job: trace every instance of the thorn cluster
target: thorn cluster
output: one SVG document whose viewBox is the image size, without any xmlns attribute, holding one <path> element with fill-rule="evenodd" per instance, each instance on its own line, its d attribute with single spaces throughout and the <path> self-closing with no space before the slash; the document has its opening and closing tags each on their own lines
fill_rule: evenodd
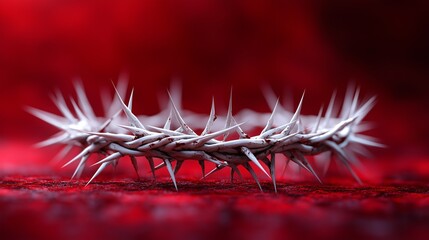
<svg viewBox="0 0 429 240">
<path fill-rule="evenodd" d="M 307 156 L 321 156 L 321 153 L 328 153 L 323 160 L 328 166 L 332 154 L 336 155 L 339 160 L 348 170 L 358 183 L 362 183 L 352 166 L 358 161 L 354 154 L 365 154 L 366 146 L 383 147 L 380 143 L 359 133 L 368 129 L 362 121 L 374 105 L 374 97 L 362 103 L 359 102 L 359 89 L 348 88 L 340 113 L 336 114 L 335 93 L 334 93 L 324 115 L 323 106 L 317 116 L 302 116 L 301 111 L 304 97 L 304 93 L 295 112 L 291 113 L 285 110 L 277 101 L 269 103 L 272 108 L 271 114 L 261 114 L 248 110 L 243 114 L 237 114 L 235 118 L 232 113 L 232 93 L 230 98 L 228 111 L 225 118 L 218 118 L 215 113 L 215 105 L 213 100 L 208 120 L 204 126 L 198 124 L 208 117 L 190 113 L 185 119 L 181 114 L 180 99 L 173 100 L 179 93 L 173 89 L 172 94 L 168 93 L 171 105 L 166 110 L 154 116 L 136 116 L 132 110 L 133 90 L 126 104 L 121 96 L 125 96 L 126 84 L 121 81 L 115 89 L 116 94 L 113 98 L 103 97 L 105 117 L 96 117 L 81 84 L 76 84 L 77 102 L 71 98 L 72 109 L 68 106 L 62 95 L 58 92 L 52 98 L 62 115 L 57 115 L 30 107 L 28 112 L 61 130 L 58 134 L 38 144 L 41 147 L 57 144 L 65 144 L 64 149 L 59 153 L 59 157 L 64 157 L 75 146 L 83 150 L 63 166 L 78 162 L 72 178 L 79 178 L 91 154 L 102 154 L 106 157 L 92 165 L 100 166 L 88 183 L 92 182 L 108 165 L 116 166 L 123 157 L 128 156 L 138 175 L 138 160 L 143 159 L 147 160 L 154 178 L 156 169 L 166 167 L 176 189 L 177 185 L 175 176 L 185 160 L 195 160 L 199 162 L 204 178 L 226 167 L 231 171 L 231 182 L 235 174 L 241 176 L 239 165 L 245 168 L 254 179 L 261 190 L 261 186 L 252 165 L 259 169 L 272 180 L 276 192 L 276 155 L 283 155 L 287 162 L 291 161 L 312 174 L 320 182 L 320 178 L 309 162 Z M 262 129 L 259 135 L 250 136 L 243 131 L 244 121 L 248 124 Z M 211 172 L 205 173 L 205 162 L 215 163 L 215 167 Z M 195 123 L 196 127 L 204 130 L 198 135 L 185 121 Z M 162 163 L 155 167 L 154 158 L 161 159 Z M 251 119 L 265 119 L 265 124 L 261 125 L 261 120 L 253 121 Z M 230 134 L 236 132 L 238 137 L 231 139 Z M 224 123 L 223 127 L 215 124 L 217 120 Z M 275 99 L 272 94 L 267 94 L 267 99 Z M 265 170 L 262 164 L 266 165 L 270 172 Z M 164 126 L 159 126 L 162 120 Z M 172 162 L 176 162 L 174 169 Z"/>
</svg>

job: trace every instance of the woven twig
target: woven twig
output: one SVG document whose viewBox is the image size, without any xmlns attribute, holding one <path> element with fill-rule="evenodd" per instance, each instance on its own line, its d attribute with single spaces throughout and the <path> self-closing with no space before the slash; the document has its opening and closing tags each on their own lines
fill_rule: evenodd
<svg viewBox="0 0 429 240">
<path fill-rule="evenodd" d="M 64 156 L 74 146 L 82 148 L 81 152 L 63 166 L 79 161 L 72 178 L 79 178 L 91 154 L 103 154 L 107 157 L 92 165 L 99 165 L 98 169 L 88 182 L 88 184 L 109 165 L 116 165 L 124 156 L 128 156 L 138 174 L 137 159 L 146 159 L 154 176 L 157 168 L 166 167 L 177 190 L 175 175 L 185 160 L 197 160 L 200 164 L 204 177 L 224 168 L 230 168 L 232 180 L 234 172 L 241 176 L 238 166 L 244 167 L 252 176 L 262 191 L 261 186 L 252 165 L 258 168 L 272 180 L 276 192 L 276 183 L 275 168 L 277 155 L 284 155 L 288 162 L 292 161 L 311 173 L 320 182 L 320 178 L 313 169 L 306 157 L 326 152 L 333 153 L 348 170 L 358 183 L 362 183 L 352 166 L 355 161 L 354 154 L 365 152 L 365 146 L 381 147 L 382 145 L 371 138 L 360 134 L 368 128 L 361 122 L 374 105 L 375 97 L 363 102 L 359 102 L 359 89 L 348 89 L 339 114 L 335 114 L 335 93 L 323 115 L 323 106 L 317 116 L 304 116 L 300 114 L 304 97 L 304 93 L 294 113 L 286 111 L 271 94 L 266 95 L 272 110 L 272 114 L 262 114 L 245 109 L 234 117 L 232 113 L 232 94 L 226 118 L 216 117 L 214 101 L 209 116 L 203 116 L 187 112 L 185 119 L 181 114 L 180 99 L 173 100 L 178 91 L 173 91 L 173 96 L 169 94 L 171 102 L 170 107 L 155 116 L 136 116 L 132 111 L 133 91 L 126 105 L 122 97 L 126 91 L 126 84 L 120 82 L 113 100 L 103 99 L 106 117 L 96 117 L 81 84 L 76 84 L 77 102 L 71 99 L 72 111 L 68 106 L 62 95 L 57 92 L 53 99 L 62 115 L 57 115 L 33 108 L 28 109 L 32 114 L 59 129 L 59 133 L 37 145 L 42 147 L 57 144 L 66 144 L 60 156 Z M 251 137 L 244 132 L 244 125 L 251 129 L 257 127 L 264 129 L 259 134 Z M 217 166 L 211 171 L 205 174 L 205 165 L 208 160 Z M 203 132 L 198 135 L 186 122 L 190 122 Z M 163 159 L 163 163 L 155 167 L 153 158 Z M 239 138 L 233 139 L 229 135 L 234 132 L 238 133 Z M 270 171 L 266 171 L 262 164 L 266 165 Z M 176 161 L 175 169 L 172 166 L 172 161 Z M 330 156 L 324 160 L 329 164 Z M 205 126 L 200 124 L 207 119 Z"/>
</svg>

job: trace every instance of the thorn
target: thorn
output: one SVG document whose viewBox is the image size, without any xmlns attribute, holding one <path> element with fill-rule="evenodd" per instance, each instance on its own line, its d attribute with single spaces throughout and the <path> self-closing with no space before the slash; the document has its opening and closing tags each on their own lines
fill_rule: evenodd
<svg viewBox="0 0 429 240">
<path fill-rule="evenodd" d="M 96 165 L 103 164 L 107 162 L 112 162 L 117 159 L 123 156 L 122 155 L 120 152 L 116 152 L 99 161 L 91 165 L 91 167 Z"/>
<path fill-rule="evenodd" d="M 294 154 L 302 164 L 304 167 L 305 165 L 304 169 L 305 169 L 311 173 L 318 181 L 320 184 L 324 184 L 323 183 L 316 172 L 314 170 L 311 165 L 301 152 L 297 151 L 293 153 Z"/>
<path fill-rule="evenodd" d="M 216 118 L 215 111 L 215 107 L 214 98 L 212 98 L 212 104 L 210 113 L 209 118 L 205 127 L 201 135 L 204 135 L 210 132 L 212 126 Z"/>
<path fill-rule="evenodd" d="M 349 118 L 353 115 L 356 110 L 358 102 L 359 95 L 360 91 L 360 88 L 357 88 L 354 96 L 353 101 L 351 104 L 350 110 L 348 116 Z"/>
<path fill-rule="evenodd" d="M 282 134 L 287 135 L 292 131 L 297 121 L 300 116 L 300 114 L 304 97 L 305 95 L 305 90 L 302 95 L 298 106 L 295 112 L 290 121 L 291 124 L 289 128 L 285 128 L 282 132 Z"/>
<path fill-rule="evenodd" d="M 169 130 L 171 129 L 172 113 L 172 109 L 170 109 L 169 115 L 165 123 L 163 128 Z"/>
<path fill-rule="evenodd" d="M 165 163 L 166 162 L 163 162 L 161 163 L 156 166 L 155 166 L 154 170 L 158 170 L 166 166 Z"/>
<path fill-rule="evenodd" d="M 104 105 L 106 115 L 109 116 L 113 115 L 116 111 L 121 110 L 122 108 L 120 101 L 120 97 L 119 98 L 117 94 L 114 94 L 113 98 L 111 98 L 111 100 L 107 99 L 108 96 L 110 98 L 110 94 L 107 94 L 103 99 L 103 107 Z M 128 81 L 127 77 L 119 76 L 119 78 L 116 87 L 119 94 L 119 96 L 124 96 L 126 95 Z M 115 87 L 115 84 L 111 80 L 113 87 Z"/>
<path fill-rule="evenodd" d="M 85 186 L 86 187 L 102 172 L 109 163 L 110 165 L 110 162 L 106 162 L 104 163 L 100 166 L 96 172 L 92 177 L 87 183 Z"/>
<path fill-rule="evenodd" d="M 275 157 L 275 153 L 271 153 L 271 159 L 270 172 L 274 188 L 275 192 L 276 194 L 277 192 L 276 180 L 275 171 L 275 161 L 276 161 Z"/>
<path fill-rule="evenodd" d="M 243 123 L 238 124 L 233 116 L 232 118 L 231 116 L 232 123 L 235 127 L 236 125 L 236 131 L 239 135 L 241 140 L 242 139 L 245 138 L 245 139 L 249 139 L 250 137 L 243 131 L 241 127 L 240 127 Z"/>
<path fill-rule="evenodd" d="M 58 154 L 54 156 L 52 160 L 55 162 L 57 162 L 65 157 L 70 152 L 73 147 L 73 145 L 66 145 Z"/>
<path fill-rule="evenodd" d="M 174 170 L 174 174 L 176 175 L 180 169 L 183 163 L 183 162 L 184 161 L 180 160 L 181 161 L 177 160 L 176 163 Z"/>
<path fill-rule="evenodd" d="M 239 167 L 234 164 L 230 164 L 227 166 L 229 166 L 233 169 L 235 173 L 238 173 L 236 174 L 240 177 L 241 181 L 243 181 L 243 177 L 239 169 L 237 168 Z"/>
<path fill-rule="evenodd" d="M 362 121 L 362 120 L 369 112 L 374 106 L 375 105 L 376 97 L 372 97 L 359 108 L 360 109 L 356 111 L 355 116 L 359 116 L 358 117 L 356 121 L 358 123 Z"/>
<path fill-rule="evenodd" d="M 163 159 L 164 162 L 167 167 L 167 169 L 174 184 L 176 191 L 178 191 L 178 189 L 174 173 L 172 168 L 171 163 L 169 160 L 170 159 Z"/>
<path fill-rule="evenodd" d="M 369 139 L 369 137 L 365 137 L 358 134 L 354 134 L 356 135 L 350 137 L 350 140 L 353 142 L 368 146 L 376 147 L 381 148 L 386 148 L 387 146 L 383 144 L 379 143 L 375 140 Z"/>
<path fill-rule="evenodd" d="M 288 167 L 291 160 L 290 158 L 287 154 L 283 153 L 282 153 L 286 158 L 287 159 L 282 171 L 282 174 L 280 175 L 284 176 L 286 172 L 287 168 Z"/>
<path fill-rule="evenodd" d="M 347 88 L 343 102 L 341 111 L 340 116 L 341 119 L 345 119 L 349 117 L 346 117 L 352 113 L 351 109 L 353 96 L 355 92 L 355 84 L 353 83 L 349 83 Z"/>
<path fill-rule="evenodd" d="M 89 154 L 93 149 L 94 151 L 94 146 L 95 145 L 91 144 L 81 151 L 81 152 L 68 162 L 61 167 L 63 168 L 69 165 L 78 159 L 84 156 L 85 155 Z"/>
<path fill-rule="evenodd" d="M 119 125 L 115 125 L 117 126 L 125 129 L 129 131 L 135 135 L 145 136 L 146 135 L 150 135 L 151 133 L 151 132 L 144 129 L 143 129 L 136 127 L 124 125 L 118 124 Z M 147 126 L 148 128 L 150 127 L 148 126 Z"/>
<path fill-rule="evenodd" d="M 205 164 L 204 160 L 199 160 L 198 162 L 201 168 L 202 172 L 202 177 L 206 176 L 205 175 Z"/>
<path fill-rule="evenodd" d="M 83 86 L 81 82 L 75 82 L 75 88 L 78 98 L 78 102 L 80 107 L 83 111 L 85 116 L 89 119 L 94 120 L 96 119 L 95 115 L 90 103 L 84 90 Z"/>
<path fill-rule="evenodd" d="M 121 110 L 118 111 L 110 118 L 103 123 L 100 128 L 97 132 L 101 132 L 105 130 L 118 115 L 119 117 L 119 115 L 121 112 Z"/>
<path fill-rule="evenodd" d="M 31 107 L 26 107 L 26 111 L 38 118 L 59 129 L 63 130 L 67 130 L 67 125 L 65 124 L 66 120 L 65 118 L 52 114 L 48 112 Z"/>
<path fill-rule="evenodd" d="M 266 85 L 265 85 L 263 86 L 262 87 L 262 91 L 266 101 L 272 111 L 274 110 L 275 106 L 273 103 L 275 103 L 277 98 L 278 101 L 278 98 L 271 87 Z"/>
<path fill-rule="evenodd" d="M 160 133 L 162 133 L 166 134 L 170 136 L 174 136 L 183 135 L 185 134 L 178 132 L 178 130 L 171 130 L 160 128 L 153 126 L 147 125 L 147 128 L 157 131 Z"/>
<path fill-rule="evenodd" d="M 72 176 L 70 180 L 72 180 L 76 177 L 78 179 L 79 179 L 84 168 L 86 162 L 89 156 L 87 155 L 86 155 L 82 157 L 80 162 L 79 163 Z"/>
<path fill-rule="evenodd" d="M 40 148 L 45 147 L 56 144 L 60 143 L 69 138 L 69 134 L 66 132 L 59 132 L 50 138 L 42 141 L 36 144 L 35 145 L 36 148 Z"/>
<path fill-rule="evenodd" d="M 171 95 L 172 93 L 172 99 L 178 104 L 176 105 L 179 110 L 182 109 L 182 86 L 180 81 L 176 78 L 174 78 L 171 83 L 170 89 Z"/>
<path fill-rule="evenodd" d="M 257 176 L 252 168 L 249 164 L 250 163 L 245 162 L 247 163 L 244 163 L 243 165 L 248 171 L 251 175 L 257 184 L 261 192 L 263 192 L 262 188 L 258 179 Z"/>
<path fill-rule="evenodd" d="M 179 112 L 176 106 L 170 93 L 169 91 L 168 93 L 169 97 L 172 105 L 174 114 L 175 114 L 177 120 L 184 131 L 188 134 L 197 135 L 185 122 Z"/>
<path fill-rule="evenodd" d="M 212 170 L 208 173 L 202 178 L 199 180 L 202 180 L 206 178 L 216 172 L 224 168 L 226 166 L 222 165 L 219 165 L 217 166 Z"/>
<path fill-rule="evenodd" d="M 326 128 L 329 124 L 329 122 L 331 118 L 332 113 L 335 102 L 336 95 L 336 91 L 333 92 L 333 93 L 327 109 L 325 114 L 325 118 L 323 124 L 322 129 Z"/>
<path fill-rule="evenodd" d="M 322 107 L 320 109 L 316 119 L 316 124 L 313 126 L 312 133 L 316 133 L 318 130 L 321 120 L 321 118 L 323 110 L 323 104 Z"/>
<path fill-rule="evenodd" d="M 57 90 L 54 97 L 53 96 L 53 101 L 54 103 L 63 115 L 65 117 L 71 122 L 76 122 L 77 120 L 73 115 L 68 107 L 62 94 Z"/>
<path fill-rule="evenodd" d="M 292 123 L 286 123 L 288 124 L 284 124 L 280 126 L 267 130 L 265 133 L 261 134 L 258 138 L 260 138 L 264 139 L 270 137 L 275 134 L 279 131 L 284 131 L 291 126 Z"/>
<path fill-rule="evenodd" d="M 271 128 L 273 124 L 274 118 L 277 108 L 279 101 L 279 100 L 278 98 L 275 104 L 271 114 L 267 123 L 263 130 L 262 130 L 260 134 L 262 134 L 266 132 L 267 130 L 271 129 Z"/>
<path fill-rule="evenodd" d="M 138 181 L 140 179 L 140 175 L 139 174 L 137 160 L 135 156 L 129 155 L 131 156 L 129 156 L 134 169 L 136 173 Z"/>
<path fill-rule="evenodd" d="M 251 151 L 246 147 L 241 147 L 241 151 L 257 166 L 260 170 L 270 178 L 272 177 L 265 171 L 265 170 L 259 162 Z"/>
<path fill-rule="evenodd" d="M 128 109 L 131 111 L 132 111 L 133 102 L 134 88 L 132 88 L 129 99 L 128 105 Z"/>
<path fill-rule="evenodd" d="M 232 88 L 231 86 L 231 90 L 230 94 L 228 110 L 225 124 L 225 128 L 227 128 L 231 126 L 232 124 Z M 225 141 L 229 135 L 230 133 L 228 132 L 224 134 L 223 142 L 224 141 Z"/>
<path fill-rule="evenodd" d="M 77 115 L 79 120 L 84 121 L 88 121 L 88 119 L 76 103 L 74 99 L 71 99 L 72 105 Z"/>
<path fill-rule="evenodd" d="M 362 181 L 361 180 L 352 168 L 349 163 L 347 159 L 347 155 L 345 153 L 338 145 L 331 141 L 326 141 L 325 144 L 332 149 L 334 153 L 338 156 L 341 161 L 346 167 L 356 181 L 361 185 L 363 185 Z"/>
<path fill-rule="evenodd" d="M 120 103 L 122 109 L 125 113 L 129 122 L 130 122 L 132 126 L 140 128 L 145 129 L 145 128 L 141 122 L 138 119 L 125 104 L 120 96 L 120 95 L 118 91 L 114 85 L 113 86 L 116 93 L 116 95 Z"/>
<path fill-rule="evenodd" d="M 152 157 L 146 157 L 146 159 L 147 159 L 152 173 L 154 180 L 156 180 L 155 171 L 154 162 Z"/>
</svg>

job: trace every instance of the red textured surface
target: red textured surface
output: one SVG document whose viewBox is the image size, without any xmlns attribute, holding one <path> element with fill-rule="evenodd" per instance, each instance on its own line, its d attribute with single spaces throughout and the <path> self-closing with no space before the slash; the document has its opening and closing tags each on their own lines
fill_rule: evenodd
<svg viewBox="0 0 429 240">
<path fill-rule="evenodd" d="M 428 21 L 429 9 L 427 1 L 296 1 L 241 1 L 155 0 L 103 1 L 3 0 L 0 4 L 0 238 L 60 239 L 176 237 L 190 239 L 207 238 L 309 238 L 424 239 L 428 237 L 429 131 L 429 84 L 429 38 Z M 165 172 L 160 172 L 158 182 L 153 182 L 142 165 L 143 180 L 136 182 L 130 164 L 122 164 L 117 176 L 108 171 L 87 188 L 81 183 L 67 181 L 72 168 L 61 169 L 50 161 L 58 149 L 33 149 L 32 144 L 54 133 L 54 129 L 31 116 L 22 109 L 28 105 L 50 111 L 56 111 L 48 96 L 57 88 L 67 95 L 72 94 L 72 78 L 81 77 L 97 110 L 101 106 L 98 96 L 100 88 L 110 89 L 110 79 L 116 80 L 122 72 L 128 73 L 131 86 L 135 87 L 135 109 L 137 113 L 152 114 L 159 110 L 156 100 L 168 88 L 172 78 L 179 78 L 184 88 L 183 107 L 199 113 L 208 113 L 212 94 L 216 99 L 220 115 L 227 104 L 230 87 L 234 87 L 234 112 L 246 107 L 261 111 L 269 111 L 260 92 L 260 85 L 269 85 L 286 101 L 285 93 L 293 94 L 296 99 L 305 88 L 307 93 L 303 108 L 304 114 L 315 114 L 322 103 L 326 105 L 334 88 L 341 95 L 349 80 L 354 80 L 361 88 L 362 96 L 378 95 L 377 105 L 367 118 L 376 125 L 368 134 L 382 140 L 389 148 L 375 150 L 373 159 L 362 159 L 365 168 L 359 171 L 366 185 L 356 186 L 349 175 L 338 173 L 334 167 L 327 176 L 325 185 L 320 185 L 307 175 L 298 180 L 291 177 L 279 178 L 279 194 L 275 195 L 268 180 L 263 178 L 263 194 L 250 179 L 232 185 L 227 181 L 229 173 L 222 173 L 206 181 L 198 182 L 199 170 L 185 165 L 178 176 L 180 192 L 176 193 Z M 91 168 L 85 175 L 85 179 L 93 172 Z"/>
<path fill-rule="evenodd" d="M 304 239 L 317 237 L 319 239 L 345 238 L 350 239 L 427 239 L 429 215 L 429 185 L 419 183 L 410 183 L 357 186 L 342 183 L 321 185 L 313 183 L 287 184 L 282 183 L 278 185 L 279 193 L 260 193 L 252 182 L 242 182 L 234 185 L 220 181 L 199 182 L 188 180 L 179 182 L 180 192 L 175 192 L 174 187 L 166 178 L 154 183 L 150 181 L 114 180 L 96 182 L 87 188 L 83 188 L 84 182 L 71 183 L 65 179 L 40 177 L 19 178 L 13 176 L 1 179 L 0 202 L 1 217 L 0 222 L 2 236 L 19 238 L 54 239 L 74 239 L 78 238 L 117 239 L 145 238 L 158 239 L 172 238 L 189 239 L 233 239 L 237 238 L 256 239 Z M 271 190 L 270 183 L 263 183 L 264 189 Z"/>
</svg>

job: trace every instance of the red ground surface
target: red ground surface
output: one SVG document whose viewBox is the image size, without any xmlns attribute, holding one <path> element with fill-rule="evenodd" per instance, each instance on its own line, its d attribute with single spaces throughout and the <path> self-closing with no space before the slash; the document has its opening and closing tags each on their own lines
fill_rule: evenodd
<svg viewBox="0 0 429 240">
<path fill-rule="evenodd" d="M 268 193 L 260 193 L 253 182 L 246 181 L 233 184 L 222 181 L 196 181 L 180 179 L 178 194 L 168 179 L 160 179 L 156 182 L 147 181 L 135 181 L 130 179 L 97 181 L 84 189 L 84 182 L 70 182 L 61 178 L 9 176 L 1 179 L 0 200 L 0 230 L 2 238 L 55 239 L 169 239 L 173 238 L 186 239 L 323 239 L 427 239 L 429 215 L 429 185 L 412 182 L 390 183 L 375 185 L 355 186 L 343 182 L 320 185 L 315 183 L 278 184 L 279 193 L 274 195 L 270 182 L 264 182 L 263 187 Z"/>
</svg>

